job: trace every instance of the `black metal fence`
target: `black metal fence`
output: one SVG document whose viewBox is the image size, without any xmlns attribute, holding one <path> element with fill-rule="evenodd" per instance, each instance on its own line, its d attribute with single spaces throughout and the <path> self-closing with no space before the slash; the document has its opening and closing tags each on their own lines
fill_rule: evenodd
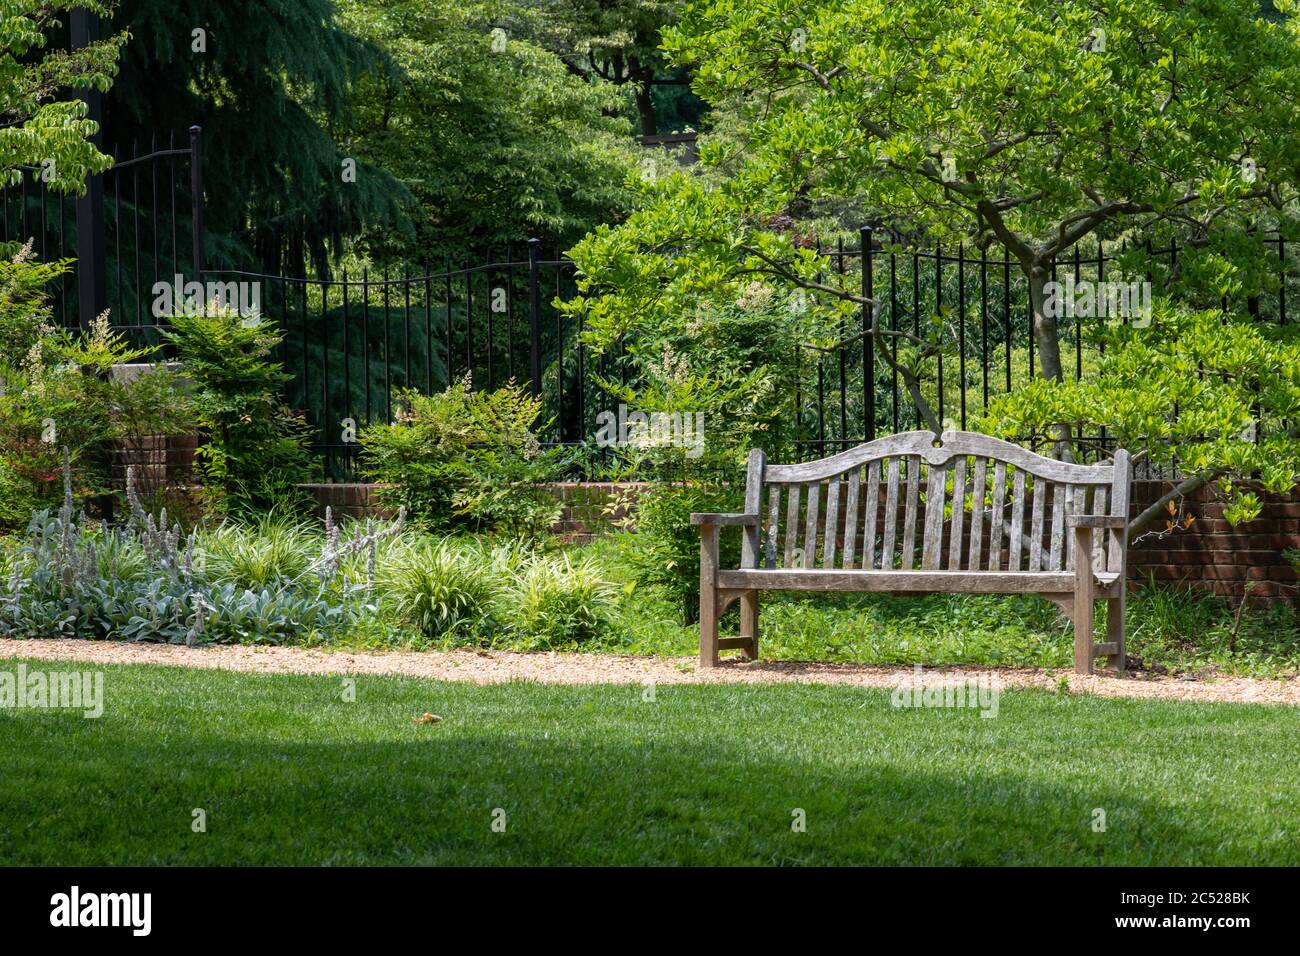
<svg viewBox="0 0 1300 956">
<path fill-rule="evenodd" d="M 961 247 L 902 251 L 869 228 L 863 228 L 859 245 L 822 247 L 838 283 L 876 301 L 883 327 L 922 335 L 934 316 L 942 317 L 944 346 L 922 367 L 921 390 L 945 428 L 977 427 L 994 397 L 1009 392 L 1034 376 L 1037 363 L 1027 280 L 1005 251 L 993 256 Z M 884 434 L 924 427 L 894 368 L 877 353 L 877 344 L 863 332 L 873 323 L 870 307 L 865 307 L 858 328 L 842 326 L 837 342 L 799 346 L 797 355 L 796 444 L 801 459 L 821 457 Z M 1273 235 L 1263 240 L 1279 282 L 1276 293 L 1249 303 L 1259 321 L 1288 323 L 1288 301 L 1300 292 L 1300 275 L 1293 243 Z M 1052 281 L 1105 282 L 1127 249 L 1121 243 L 1075 251 L 1053 265 Z M 1059 319 L 1063 371 L 1079 380 L 1099 355 L 1088 342 L 1085 325 L 1102 319 L 1071 317 Z M 1161 248 L 1143 247 L 1150 262 L 1167 267 L 1177 261 L 1181 249 L 1174 243 Z M 1107 435 L 1078 436 L 1105 446 Z M 897 356 L 897 338 L 886 345 Z M 862 248 L 872 250 L 863 265 Z"/>
<path fill-rule="evenodd" d="M 549 444 L 578 445 L 589 439 L 591 422 L 609 401 L 592 374 L 608 375 L 622 362 L 618 353 L 601 355 L 591 364 L 578 322 L 556 309 L 554 301 L 574 296 L 573 263 L 534 240 L 473 267 L 404 269 L 397 273 L 363 271 L 359 277 L 344 272 L 334 279 L 284 277 L 231 268 L 207 269 L 206 280 L 255 286 L 263 314 L 275 319 L 285 334 L 280 357 L 291 376 L 284 395 L 290 406 L 304 410 L 317 435 L 322 477 L 343 481 L 357 476 L 357 432 L 367 424 L 391 420 L 402 389 L 435 392 L 467 377 L 475 388 L 495 389 L 510 381 L 527 384 L 543 401 L 544 440 Z"/>
<path fill-rule="evenodd" d="M 0 188 L 0 241 L 31 241 L 41 260 L 76 259 L 74 270 L 52 289 L 55 316 L 67 327 L 85 323 L 106 306 L 114 326 L 138 345 L 157 344 L 164 309 L 154 309 L 157 288 L 195 280 L 251 289 L 260 309 L 286 332 L 280 356 L 291 376 L 284 398 L 305 413 L 316 431 L 322 478 L 347 479 L 357 475 L 357 432 L 367 424 L 391 420 L 400 390 L 437 391 L 468 375 L 473 387 L 493 389 L 510 380 L 525 382 L 542 398 L 548 444 L 578 445 L 590 442 L 598 415 L 612 404 L 597 378 L 627 382 L 631 364 L 623 347 L 592 356 L 581 341 L 581 323 L 553 305 L 576 294 L 572 262 L 533 239 L 477 265 L 408 268 L 393 272 L 301 278 L 265 274 L 224 261 L 205 269 L 201 131 L 194 126 L 179 146 L 176 136 L 121 157 L 84 198 L 55 193 L 37 169 L 26 170 L 21 184 Z M 977 428 L 991 401 L 1034 376 L 1036 360 L 1027 282 L 1009 256 L 941 246 L 903 251 L 890 237 L 864 227 L 855 246 L 839 241 L 821 250 L 837 283 L 875 301 L 883 327 L 922 335 L 936 316 L 944 329 L 943 346 L 922 368 L 921 390 L 945 427 Z M 864 307 L 829 340 L 796 347 L 795 445 L 798 458 L 820 457 L 875 437 L 920 426 L 921 420 L 896 371 L 869 335 L 873 307 Z M 1300 290 L 1295 244 L 1274 235 L 1263 242 L 1278 281 L 1276 292 L 1249 304 L 1260 321 L 1288 323 L 1288 303 Z M 1113 244 L 1075 250 L 1053 267 L 1053 280 L 1105 282 L 1126 250 Z M 1061 320 L 1062 361 L 1069 374 L 1082 378 L 1097 357 L 1085 332 L 1086 318 Z M 1176 263 L 1180 248 L 1147 249 L 1152 267 Z M 1105 434 L 1084 437 L 1104 446 Z M 885 346 L 897 355 L 896 338 Z"/>
<path fill-rule="evenodd" d="M 159 282 L 174 283 L 176 274 L 188 279 L 197 275 L 195 258 L 202 250 L 202 208 L 193 201 L 196 194 L 201 197 L 201 131 L 196 126 L 183 136 L 169 135 L 164 146 L 156 140 L 144 151 L 135 143 L 128 151 L 115 146 L 107 150 L 116 162 L 83 196 L 60 193 L 51 184 L 58 170 L 25 166 L 21 183 L 0 188 L 0 242 L 33 243 L 33 251 L 42 261 L 75 260 L 72 270 L 51 288 L 53 315 L 65 327 L 78 326 L 107 307 L 112 325 L 138 343 L 154 341 L 157 321 L 153 314 L 154 288 Z M 91 218 L 85 218 L 87 205 L 95 207 Z"/>
</svg>

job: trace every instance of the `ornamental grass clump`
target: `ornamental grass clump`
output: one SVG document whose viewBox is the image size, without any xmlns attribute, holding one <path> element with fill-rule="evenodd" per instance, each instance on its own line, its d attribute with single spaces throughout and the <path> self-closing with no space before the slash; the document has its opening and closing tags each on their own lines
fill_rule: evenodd
<svg viewBox="0 0 1300 956">
<path fill-rule="evenodd" d="M 541 557 L 519 572 L 504 596 L 505 613 L 510 630 L 528 646 L 540 649 L 559 649 L 595 641 L 612 626 L 618 603 L 619 592 L 615 585 L 606 580 L 593 562 L 581 559 L 574 562 L 567 553 L 551 557 Z"/>
</svg>

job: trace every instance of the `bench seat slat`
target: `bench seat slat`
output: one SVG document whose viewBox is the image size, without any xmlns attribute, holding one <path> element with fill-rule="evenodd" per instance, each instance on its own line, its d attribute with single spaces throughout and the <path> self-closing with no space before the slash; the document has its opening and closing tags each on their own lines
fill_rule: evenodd
<svg viewBox="0 0 1300 956">
<path fill-rule="evenodd" d="M 858 522 L 860 473 L 859 469 L 855 468 L 849 474 L 846 508 L 844 522 L 844 541 L 842 561 L 842 566 L 851 569 L 854 565 L 855 550 Z"/>
<path fill-rule="evenodd" d="M 884 532 L 880 568 L 886 570 L 893 567 L 897 522 L 900 458 L 891 458 L 888 462 L 889 467 Z"/>
<path fill-rule="evenodd" d="M 830 479 L 827 490 L 827 504 L 823 535 L 824 545 L 822 565 L 827 568 L 834 568 L 838 543 L 839 502 L 841 481 L 838 476 Z"/>
<path fill-rule="evenodd" d="M 957 570 L 961 569 L 963 536 L 965 512 L 965 483 L 967 468 L 967 460 L 963 455 L 954 459 L 954 484 L 952 500 L 952 514 L 948 561 L 949 570 Z"/>
<path fill-rule="evenodd" d="M 723 588 L 806 591 L 976 593 L 1068 593 L 1074 590 L 1074 572 L 1048 572 L 936 571 L 914 570 L 876 571 L 834 569 L 808 569 L 778 570 L 754 569 L 718 572 L 718 585 Z M 1114 584 L 1117 574 L 1107 572 L 1095 575 L 1100 590 L 1104 590 Z"/>
<path fill-rule="evenodd" d="M 797 484 L 787 485 L 787 511 L 783 557 L 783 567 L 787 569 L 793 567 L 799 531 L 799 523 L 801 486 Z"/>
<path fill-rule="evenodd" d="M 1042 571 L 1042 561 L 1045 497 L 1047 481 L 1035 478 L 1032 498 L 1031 533 L 1029 563 L 1029 571 Z"/>
<path fill-rule="evenodd" d="M 1001 563 L 1001 553 L 1005 516 L 1006 472 L 1006 464 L 1001 461 L 994 461 L 994 476 L 988 563 L 988 571 L 999 571 Z"/>
<path fill-rule="evenodd" d="M 768 532 L 765 547 L 765 566 L 773 570 L 776 566 L 776 554 L 779 525 L 779 512 L 781 485 L 772 484 L 768 486 L 769 507 Z"/>
<path fill-rule="evenodd" d="M 1064 537 L 1065 502 L 1068 490 L 1068 486 L 1056 483 L 1051 486 L 1052 494 L 1052 515 L 1048 564 L 1047 570 L 1060 570 Z"/>
<path fill-rule="evenodd" d="M 922 552 L 922 565 L 924 569 L 935 570 L 939 568 L 941 562 L 943 519 L 945 506 L 947 470 L 945 466 L 930 466 L 928 474 Z"/>
<path fill-rule="evenodd" d="M 967 566 L 972 571 L 980 569 L 982 560 L 984 502 L 986 490 L 987 459 L 980 457 L 975 460 L 972 495 L 972 508 L 969 555 Z"/>
<path fill-rule="evenodd" d="M 1013 481 L 1011 525 L 1008 558 L 1008 570 L 1019 571 L 1021 567 L 1021 554 L 1024 523 L 1025 491 L 1025 482 L 1026 474 L 1024 470 L 1017 468 Z"/>
<path fill-rule="evenodd" d="M 805 535 L 804 540 L 802 558 L 802 568 L 814 568 L 816 564 L 816 554 L 818 535 L 818 522 L 820 502 L 820 482 L 811 482 L 806 486 L 807 496 Z"/>
<path fill-rule="evenodd" d="M 912 569 L 915 561 L 915 536 L 919 497 L 919 489 L 920 457 L 910 457 L 906 459 L 907 469 L 906 498 L 903 530 L 902 557 L 901 565 L 903 569 Z"/>
<path fill-rule="evenodd" d="M 873 460 L 868 466 L 868 479 L 866 496 L 864 504 L 866 515 L 863 542 L 863 557 L 862 566 L 869 569 L 876 566 L 876 553 L 875 542 L 877 531 L 878 512 L 880 507 L 879 492 L 881 463 Z"/>
</svg>

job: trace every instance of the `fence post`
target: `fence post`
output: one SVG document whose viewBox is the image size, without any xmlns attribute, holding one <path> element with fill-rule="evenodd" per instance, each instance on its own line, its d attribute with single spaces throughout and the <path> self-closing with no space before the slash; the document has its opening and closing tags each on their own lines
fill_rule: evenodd
<svg viewBox="0 0 1300 956">
<path fill-rule="evenodd" d="M 528 241 L 529 271 L 530 319 L 530 391 L 534 398 L 541 397 L 542 376 L 540 337 L 541 311 L 540 288 L 540 265 L 541 239 L 533 238 Z"/>
<path fill-rule="evenodd" d="M 862 338 L 864 378 L 864 437 L 867 442 L 876 438 L 875 427 L 876 410 L 875 401 L 875 368 L 874 337 L 869 331 L 875 323 L 874 307 L 869 304 L 863 304 L 863 334 Z M 861 275 L 863 298 L 872 298 L 874 294 L 872 242 L 873 244 L 873 226 L 865 226 L 860 229 L 860 245 L 862 260 Z"/>
<path fill-rule="evenodd" d="M 106 307 L 106 272 L 104 234 L 103 179 L 101 175 L 86 176 L 86 192 L 76 200 L 78 308 L 79 325 L 86 329 Z M 74 50 L 85 47 L 99 39 L 99 18 L 86 8 L 75 8 L 71 11 L 70 24 L 71 45 Z M 102 93 L 90 87 L 77 91 L 87 107 L 87 118 L 100 125 L 100 129 L 90 140 L 98 148 L 102 141 Z"/>
<path fill-rule="evenodd" d="M 203 177 L 202 166 L 202 131 L 199 125 L 190 126 L 191 160 L 192 230 L 194 280 L 202 283 L 205 269 Z"/>
</svg>

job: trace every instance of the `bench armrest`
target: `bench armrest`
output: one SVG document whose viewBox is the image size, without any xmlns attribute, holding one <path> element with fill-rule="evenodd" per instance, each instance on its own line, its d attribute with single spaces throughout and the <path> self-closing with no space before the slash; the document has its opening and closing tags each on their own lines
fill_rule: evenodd
<svg viewBox="0 0 1300 956">
<path fill-rule="evenodd" d="M 730 514 L 708 513 L 693 513 L 690 517 L 690 524 L 701 526 L 711 525 L 722 526 L 738 526 L 757 527 L 761 518 L 758 514 Z"/>
<path fill-rule="evenodd" d="M 1090 515 L 1074 515 L 1067 517 L 1067 524 L 1072 527 L 1099 529 L 1124 529 L 1128 523 L 1128 519 L 1124 516 Z"/>
</svg>

